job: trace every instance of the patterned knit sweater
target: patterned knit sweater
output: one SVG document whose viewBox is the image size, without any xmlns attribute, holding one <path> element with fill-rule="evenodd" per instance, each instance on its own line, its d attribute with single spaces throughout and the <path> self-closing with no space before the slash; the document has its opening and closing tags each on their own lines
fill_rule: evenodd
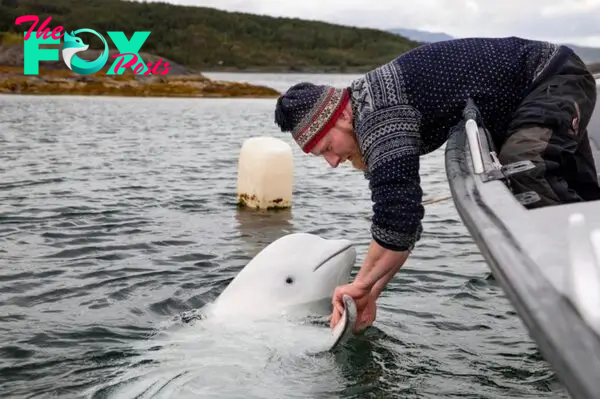
<svg viewBox="0 0 600 399">
<path fill-rule="evenodd" d="M 368 167 L 365 176 L 369 181 L 373 204 L 372 233 L 373 239 L 385 248 L 396 250 L 411 250 L 421 237 L 423 212 L 419 170 L 419 157 L 439 148 L 447 139 L 450 128 L 459 122 L 468 97 L 472 97 L 480 109 L 484 124 L 496 138 L 502 136 L 510 120 L 510 115 L 533 85 L 555 70 L 571 52 L 569 48 L 548 43 L 509 37 L 492 39 L 475 38 L 446 41 L 418 47 L 371 71 L 351 83 L 350 88 L 355 130 L 362 155 Z"/>
</svg>

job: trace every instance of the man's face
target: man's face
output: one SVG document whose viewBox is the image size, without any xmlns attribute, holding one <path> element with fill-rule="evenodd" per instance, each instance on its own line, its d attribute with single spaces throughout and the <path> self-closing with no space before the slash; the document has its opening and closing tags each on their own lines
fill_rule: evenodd
<svg viewBox="0 0 600 399">
<path fill-rule="evenodd" d="M 365 170 L 366 166 L 363 161 L 358 144 L 351 123 L 341 117 L 336 124 L 320 141 L 312 150 L 312 154 L 319 156 L 323 156 L 330 166 L 335 168 L 340 164 L 349 160 L 356 169 Z"/>
</svg>

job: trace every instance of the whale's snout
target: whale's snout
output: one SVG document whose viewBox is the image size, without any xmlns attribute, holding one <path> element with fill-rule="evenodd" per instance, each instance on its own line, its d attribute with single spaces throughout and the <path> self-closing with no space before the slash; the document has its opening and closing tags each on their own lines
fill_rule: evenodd
<svg viewBox="0 0 600 399">
<path fill-rule="evenodd" d="M 356 254 L 353 244 L 349 241 L 344 240 L 340 240 L 340 241 L 332 251 L 332 252 L 325 257 L 321 262 L 316 265 L 313 271 L 316 271 L 338 256 L 349 255 Z M 351 252 L 348 255 L 347 252 Z"/>
<path fill-rule="evenodd" d="M 351 271 L 355 263 L 357 255 L 356 249 L 351 241 L 347 240 L 336 240 L 330 242 L 330 245 L 312 271 L 320 275 L 319 280 L 326 285 L 334 287 L 336 285 L 345 283 L 350 277 Z"/>
</svg>

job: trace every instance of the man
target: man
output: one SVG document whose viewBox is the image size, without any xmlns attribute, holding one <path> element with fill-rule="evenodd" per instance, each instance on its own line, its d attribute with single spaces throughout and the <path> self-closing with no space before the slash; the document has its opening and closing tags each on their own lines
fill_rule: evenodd
<svg viewBox="0 0 600 399">
<path fill-rule="evenodd" d="M 526 207 L 531 208 L 580 201 L 600 199 L 600 190 L 586 130 L 597 99 L 595 81 L 581 60 L 568 47 L 514 37 L 502 38 L 468 38 L 423 45 L 404 54 L 354 80 L 348 87 L 340 88 L 303 82 L 293 86 L 276 101 L 275 120 L 282 131 L 289 131 L 304 152 L 322 156 L 333 168 L 348 160 L 365 173 L 372 194 L 373 212 L 371 232 L 372 240 L 363 263 L 353 282 L 335 289 L 331 327 L 338 322 L 343 310 L 342 295 L 346 293 L 355 299 L 359 313 L 359 330 L 375 321 L 377 298 L 405 262 L 421 235 L 424 212 L 419 172 L 419 156 L 436 150 L 446 141 L 451 128 L 460 122 L 467 98 L 472 98 L 480 110 L 483 121 L 499 150 L 499 160 L 504 165 L 523 160 L 531 160 L 537 168 L 513 176 L 511 183 L 515 194 L 533 191 L 541 198 Z"/>
</svg>

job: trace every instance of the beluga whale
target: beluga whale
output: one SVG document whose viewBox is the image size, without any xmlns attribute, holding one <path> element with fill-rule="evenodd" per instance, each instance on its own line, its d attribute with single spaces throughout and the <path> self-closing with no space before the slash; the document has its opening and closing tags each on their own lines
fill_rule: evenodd
<svg viewBox="0 0 600 399">
<path fill-rule="evenodd" d="M 279 238 L 260 251 L 234 278 L 217 298 L 207 309 L 212 317 L 227 317 L 233 314 L 239 317 L 252 318 L 271 317 L 275 315 L 283 315 L 298 318 L 314 315 L 330 314 L 332 294 L 337 286 L 347 283 L 356 259 L 356 251 L 351 241 L 344 239 L 325 239 L 317 235 L 306 233 L 294 233 Z"/>
<path fill-rule="evenodd" d="M 347 283 L 356 260 L 356 251 L 351 241 L 344 239 L 326 239 L 314 234 L 306 233 L 292 233 L 284 236 L 274 241 L 256 255 L 236 276 L 214 302 L 206 307 L 207 317 L 243 320 L 253 319 L 257 320 L 266 319 L 270 320 L 278 316 L 285 317 L 289 320 L 297 320 L 327 315 L 331 313 L 331 302 L 333 293 L 336 287 Z M 355 303 L 351 297 L 347 296 L 343 298 L 345 310 L 340 321 L 333 330 L 332 340 L 329 350 L 333 350 L 351 336 L 357 316 Z"/>
<path fill-rule="evenodd" d="M 290 397 L 296 395 L 315 397 L 335 389 L 344 390 L 343 372 L 335 365 L 336 354 L 352 336 L 357 314 L 355 303 L 349 296 L 344 298 L 345 309 L 341 321 L 331 330 L 327 322 L 318 320 L 331 314 L 333 292 L 337 286 L 348 283 L 356 258 L 356 251 L 351 241 L 344 239 L 327 239 L 311 233 L 294 233 L 280 237 L 265 247 L 238 272 L 215 300 L 197 310 L 198 316 L 175 329 L 161 331 L 138 350 L 143 353 L 134 365 L 128 366 L 124 374 L 93 393 L 105 397 L 126 398 L 209 397 Z"/>
</svg>

